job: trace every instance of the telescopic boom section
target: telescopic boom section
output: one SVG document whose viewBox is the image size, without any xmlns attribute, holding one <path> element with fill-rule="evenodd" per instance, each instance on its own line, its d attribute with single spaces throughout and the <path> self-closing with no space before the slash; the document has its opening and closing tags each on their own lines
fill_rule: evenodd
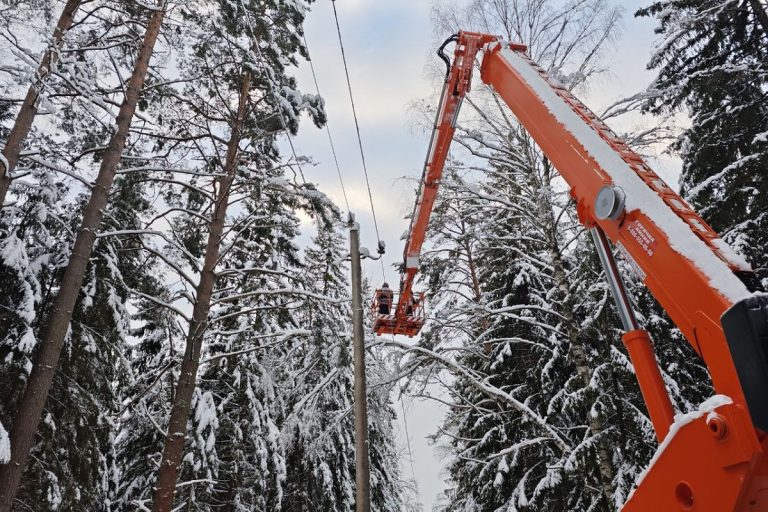
<svg viewBox="0 0 768 512">
<path fill-rule="evenodd" d="M 425 238 L 450 146 L 455 132 L 456 122 L 463 99 L 470 90 L 471 79 L 477 53 L 484 45 L 497 39 L 495 36 L 468 32 L 462 32 L 445 42 L 438 53 L 448 63 L 448 68 L 420 184 L 418 197 L 412 217 L 404 254 L 404 273 L 398 301 L 392 318 L 389 322 L 379 319 L 374 323 L 377 334 L 387 333 L 413 335 L 417 333 L 423 323 L 414 324 L 412 315 L 406 315 L 414 302 L 421 303 L 423 296 L 414 296 L 413 287 L 415 277 L 419 269 L 421 251 Z M 448 42 L 456 42 L 452 64 L 442 52 Z"/>
<path fill-rule="evenodd" d="M 745 511 L 768 511 L 768 435 L 768 296 L 750 292 L 756 280 L 748 264 L 735 254 L 692 208 L 660 179 L 647 164 L 563 86 L 552 79 L 526 55 L 524 46 L 501 42 L 493 36 L 464 32 L 453 38 L 457 46 L 441 100 L 405 252 L 405 274 L 396 316 L 401 315 L 411 296 L 413 281 L 419 266 L 419 257 L 462 99 L 468 91 L 476 52 L 483 50 L 481 77 L 508 105 L 570 187 L 581 223 L 604 233 L 640 277 L 708 367 L 716 394 L 695 412 L 676 417 L 674 424 L 662 430 L 663 442 L 650 467 L 622 509 L 626 512 L 693 510 L 700 512 Z M 658 409 L 657 400 L 669 401 L 646 332 L 634 329 L 623 336 L 626 345 L 645 344 L 634 364 L 649 410 Z M 653 393 L 646 393 L 643 380 L 652 379 Z"/>
</svg>

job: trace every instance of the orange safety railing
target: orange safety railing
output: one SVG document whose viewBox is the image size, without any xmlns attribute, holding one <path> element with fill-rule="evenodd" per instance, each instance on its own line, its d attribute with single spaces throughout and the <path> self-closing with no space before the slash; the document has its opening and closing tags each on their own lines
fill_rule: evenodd
<svg viewBox="0 0 768 512">
<path fill-rule="evenodd" d="M 419 332 L 425 321 L 425 310 L 424 306 L 425 296 L 424 292 L 413 293 L 409 302 L 401 305 L 397 294 L 391 290 L 377 289 L 374 294 L 371 306 L 371 313 L 373 321 L 373 329 L 378 335 L 387 334 L 398 334 L 412 337 Z"/>
</svg>

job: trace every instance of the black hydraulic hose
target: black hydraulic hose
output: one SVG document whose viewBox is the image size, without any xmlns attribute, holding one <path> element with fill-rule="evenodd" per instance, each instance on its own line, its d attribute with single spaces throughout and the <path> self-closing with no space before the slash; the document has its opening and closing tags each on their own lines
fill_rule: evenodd
<svg viewBox="0 0 768 512">
<path fill-rule="evenodd" d="M 450 73 L 451 67 L 451 62 L 448 56 L 444 52 L 445 47 L 452 42 L 458 41 L 458 34 L 454 34 L 444 41 L 437 51 L 437 55 L 445 62 L 447 70 L 446 73 L 446 77 L 448 77 Z"/>
</svg>

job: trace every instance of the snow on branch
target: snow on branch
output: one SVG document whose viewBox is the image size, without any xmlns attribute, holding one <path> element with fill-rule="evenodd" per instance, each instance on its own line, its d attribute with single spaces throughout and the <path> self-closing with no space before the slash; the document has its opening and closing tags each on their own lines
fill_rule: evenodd
<svg viewBox="0 0 768 512">
<path fill-rule="evenodd" d="M 267 344 L 240 350 L 215 355 L 202 360 L 201 364 L 209 363 L 219 359 L 237 356 L 269 348 L 282 343 L 296 337 L 303 336 L 310 336 L 312 331 L 301 329 L 296 330 L 257 336 L 252 336 L 248 339 L 255 340 L 278 337 L 278 339 L 273 342 Z"/>
<path fill-rule="evenodd" d="M 38 156 L 26 156 L 29 160 L 42 166 L 48 169 L 65 175 L 78 181 L 88 188 L 90 189 L 93 184 L 81 176 L 52 162 L 46 160 Z"/>
<path fill-rule="evenodd" d="M 556 430 L 547 423 L 546 419 L 508 393 L 479 379 L 464 367 L 433 351 L 423 347 L 409 345 L 392 339 L 377 341 L 374 345 L 391 346 L 409 352 L 416 352 L 441 364 L 452 371 L 465 377 L 472 386 L 491 397 L 499 399 L 531 420 L 542 430 L 548 434 L 550 440 L 554 442 L 561 452 L 566 453 L 570 452 L 571 448 L 566 440 L 562 438 Z"/>
<path fill-rule="evenodd" d="M 189 322 L 191 321 L 190 317 L 178 308 L 172 304 L 165 302 L 158 298 L 144 293 L 130 287 L 129 292 L 152 302 L 171 311 L 179 316 Z"/>
<path fill-rule="evenodd" d="M 278 288 L 274 289 L 261 289 L 243 293 L 230 295 L 212 302 L 212 304 L 220 304 L 237 301 L 241 299 L 255 296 L 272 295 L 298 295 L 317 299 L 329 304 L 342 304 L 350 301 L 347 299 L 338 299 L 307 291 L 294 288 Z"/>
<path fill-rule="evenodd" d="M 140 229 L 136 230 L 119 230 L 97 233 L 96 238 L 103 238 L 113 236 L 144 235 L 151 235 L 158 236 L 164 240 L 170 245 L 181 252 L 191 261 L 196 261 L 197 259 L 182 246 L 175 241 L 170 239 L 167 234 L 161 231 L 153 230 Z M 184 276 L 185 278 L 189 280 L 189 276 Z"/>
</svg>

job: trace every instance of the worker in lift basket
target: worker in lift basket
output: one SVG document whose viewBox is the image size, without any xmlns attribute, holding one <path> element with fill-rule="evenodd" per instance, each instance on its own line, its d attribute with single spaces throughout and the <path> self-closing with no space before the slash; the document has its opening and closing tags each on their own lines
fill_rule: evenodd
<svg viewBox="0 0 768 512">
<path fill-rule="evenodd" d="M 406 308 L 406 316 L 413 316 L 414 312 L 415 309 L 419 302 L 419 301 L 413 294 L 409 299 L 408 304 Z"/>
<path fill-rule="evenodd" d="M 384 282 L 379 292 L 379 314 L 387 315 L 391 313 L 390 312 L 393 300 L 393 291 L 389 287 L 388 283 Z"/>
</svg>

